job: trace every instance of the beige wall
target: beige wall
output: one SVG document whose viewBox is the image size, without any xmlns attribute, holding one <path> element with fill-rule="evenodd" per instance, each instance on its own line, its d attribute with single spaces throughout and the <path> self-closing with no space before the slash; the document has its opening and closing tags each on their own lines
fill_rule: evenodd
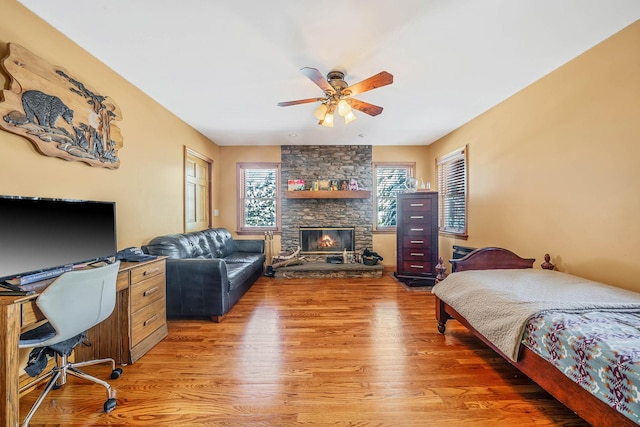
<svg viewBox="0 0 640 427">
<path fill-rule="evenodd" d="M 71 162 L 38 154 L 28 140 L 0 129 L 0 194 L 117 201 L 118 247 L 139 246 L 154 236 L 183 230 L 183 153 L 184 144 L 214 160 L 214 184 L 219 175 L 218 147 L 58 32 L 14 0 L 0 0 L 0 58 L 7 56 L 7 43 L 11 42 L 19 44 L 50 63 L 64 68 L 81 82 L 85 82 L 99 94 L 111 97 L 119 106 L 124 118 L 118 123 L 124 138 L 124 146 L 119 152 L 121 167 L 116 170 L 92 167 L 79 162 Z M 0 72 L 0 83 L 4 89 L 9 86 L 5 74 Z"/>
<path fill-rule="evenodd" d="M 467 242 L 446 238 L 440 238 L 440 254 L 450 257 L 452 244 L 506 247 L 525 257 L 535 257 L 537 266 L 548 251 L 560 270 L 629 289 L 640 290 L 640 224 L 638 220 L 640 180 L 640 20 L 629 27 L 561 67 L 450 134 L 431 146 L 431 160 L 465 144 L 469 145 L 469 238 Z"/>
</svg>

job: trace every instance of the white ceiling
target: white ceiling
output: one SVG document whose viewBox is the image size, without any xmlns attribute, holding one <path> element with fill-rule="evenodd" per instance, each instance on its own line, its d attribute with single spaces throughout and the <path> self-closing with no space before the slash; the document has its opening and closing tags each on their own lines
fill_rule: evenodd
<svg viewBox="0 0 640 427">
<path fill-rule="evenodd" d="M 76 0 L 19 0 L 20 2 L 151 97 L 219 145 L 354 144 L 381 145 L 428 145 L 640 18 L 640 0 L 346 0 L 329 2 L 304 0 L 118 0 L 98 1 Z M 361 100 L 384 107 L 383 113 L 374 118 L 355 110 L 358 119 L 347 126 L 338 119 L 334 128 L 319 126 L 313 115 L 316 104 L 277 107 L 278 102 L 322 96 L 322 91 L 298 70 L 306 66 L 319 69 L 323 75 L 333 69 L 344 71 L 350 85 L 385 70 L 394 75 L 394 84 L 356 96 Z"/>
</svg>

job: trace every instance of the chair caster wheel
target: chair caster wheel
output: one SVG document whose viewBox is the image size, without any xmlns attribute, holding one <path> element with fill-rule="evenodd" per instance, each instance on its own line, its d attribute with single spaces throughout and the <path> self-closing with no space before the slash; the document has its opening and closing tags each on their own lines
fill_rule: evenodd
<svg viewBox="0 0 640 427">
<path fill-rule="evenodd" d="M 110 377 L 112 379 L 117 379 L 121 376 L 122 372 L 122 370 L 121 368 L 117 368 L 113 370 Z"/>
<path fill-rule="evenodd" d="M 111 398 L 107 400 L 104 405 L 104 412 L 107 413 L 108 413 L 115 409 L 116 405 L 116 399 L 112 398 Z"/>
<path fill-rule="evenodd" d="M 56 390 L 61 388 L 63 385 L 54 384 L 52 387 L 52 390 Z"/>
</svg>

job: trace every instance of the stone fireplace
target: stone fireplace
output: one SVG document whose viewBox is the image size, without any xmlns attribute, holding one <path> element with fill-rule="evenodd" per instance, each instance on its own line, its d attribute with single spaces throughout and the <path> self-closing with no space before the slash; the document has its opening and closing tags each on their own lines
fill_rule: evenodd
<svg viewBox="0 0 640 427">
<path fill-rule="evenodd" d="M 281 239 L 283 252 L 291 253 L 303 245 L 301 230 L 313 228 L 330 229 L 352 229 L 353 242 L 351 251 L 361 253 L 366 248 L 371 249 L 373 244 L 373 207 L 371 198 L 289 198 L 282 196 L 282 234 Z M 363 145 L 335 146 L 318 146 L 301 145 L 297 146 L 281 146 L 281 189 L 283 196 L 287 190 L 288 180 L 305 180 L 305 187 L 315 180 L 346 180 L 355 179 L 361 189 L 372 190 L 373 180 L 372 147 Z M 316 249 L 306 252 L 305 257 L 310 261 L 325 262 L 328 255 L 342 253 L 343 248 L 333 251 Z"/>
<path fill-rule="evenodd" d="M 355 227 L 349 227 L 344 228 L 338 227 L 308 227 L 300 226 L 300 238 L 301 254 L 313 254 L 317 255 L 330 254 L 342 254 L 345 249 L 348 253 L 354 251 L 354 239 Z"/>
</svg>

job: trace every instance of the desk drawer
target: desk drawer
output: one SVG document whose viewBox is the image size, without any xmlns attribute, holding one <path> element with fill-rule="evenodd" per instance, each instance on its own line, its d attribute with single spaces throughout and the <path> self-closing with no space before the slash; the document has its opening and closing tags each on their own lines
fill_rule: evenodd
<svg viewBox="0 0 640 427">
<path fill-rule="evenodd" d="M 134 313 L 143 307 L 161 298 L 164 300 L 166 292 L 165 287 L 165 275 L 155 275 L 148 279 L 136 283 L 131 286 L 131 309 Z"/>
<path fill-rule="evenodd" d="M 131 283 L 132 285 L 151 277 L 165 274 L 165 263 L 162 261 L 159 261 L 147 264 L 142 266 L 131 269 Z"/>
<path fill-rule="evenodd" d="M 160 327 L 166 324 L 166 308 L 165 299 L 161 298 L 132 314 L 131 335 L 132 346 L 136 345 Z"/>
</svg>

